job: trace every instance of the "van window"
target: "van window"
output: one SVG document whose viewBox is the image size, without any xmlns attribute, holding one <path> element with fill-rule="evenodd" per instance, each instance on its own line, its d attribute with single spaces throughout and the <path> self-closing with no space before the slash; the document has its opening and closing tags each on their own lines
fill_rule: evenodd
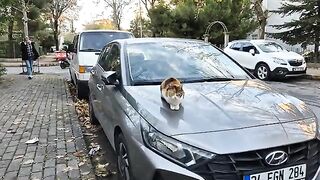
<svg viewBox="0 0 320 180">
<path fill-rule="evenodd" d="M 131 38 L 133 37 L 131 33 L 121 32 L 85 32 L 81 34 L 80 41 L 80 51 L 101 51 L 101 50 L 105 45 L 114 40 L 119 39 L 124 39 Z"/>
</svg>

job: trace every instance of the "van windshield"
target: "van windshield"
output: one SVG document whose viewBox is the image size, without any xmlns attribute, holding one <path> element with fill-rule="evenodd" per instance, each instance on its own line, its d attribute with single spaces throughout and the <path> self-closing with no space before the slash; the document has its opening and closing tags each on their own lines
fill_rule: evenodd
<svg viewBox="0 0 320 180">
<path fill-rule="evenodd" d="M 102 48 L 107 44 L 112 41 L 116 39 L 122 39 L 131 38 L 133 37 L 131 33 L 121 32 L 85 32 L 81 34 L 80 41 L 80 51 L 93 51 L 93 52 L 97 51 L 101 51 Z"/>
</svg>

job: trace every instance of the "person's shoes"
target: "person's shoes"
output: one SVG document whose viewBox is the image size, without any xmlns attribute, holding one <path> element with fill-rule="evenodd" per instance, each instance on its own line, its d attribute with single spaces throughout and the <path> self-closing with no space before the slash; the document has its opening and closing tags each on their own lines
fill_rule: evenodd
<svg viewBox="0 0 320 180">
<path fill-rule="evenodd" d="M 28 79 L 31 80 L 32 78 L 32 76 L 28 76 Z"/>
</svg>

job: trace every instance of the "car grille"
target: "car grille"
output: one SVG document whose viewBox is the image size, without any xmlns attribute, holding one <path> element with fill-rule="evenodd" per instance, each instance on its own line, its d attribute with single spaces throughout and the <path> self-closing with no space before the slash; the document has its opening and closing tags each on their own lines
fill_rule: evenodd
<svg viewBox="0 0 320 180">
<path fill-rule="evenodd" d="M 295 60 L 289 60 L 289 64 L 292 66 L 301 66 L 303 63 L 303 61 Z"/>
<path fill-rule="evenodd" d="M 234 154 L 222 155 L 218 155 L 212 160 L 191 166 L 190 170 L 197 174 L 201 176 L 206 180 L 242 180 L 244 175 L 247 175 L 274 170 L 294 165 L 303 164 L 305 163 L 307 166 L 307 171 L 306 180 L 311 180 L 315 175 L 320 165 L 320 142 L 317 140 L 313 140 L 311 141 L 285 146 L 280 147 L 248 152 Z M 289 157 L 288 161 L 284 164 L 279 166 L 273 167 L 270 166 L 265 163 L 264 158 L 267 154 L 276 150 L 280 150 L 284 151 L 288 153 Z"/>
</svg>

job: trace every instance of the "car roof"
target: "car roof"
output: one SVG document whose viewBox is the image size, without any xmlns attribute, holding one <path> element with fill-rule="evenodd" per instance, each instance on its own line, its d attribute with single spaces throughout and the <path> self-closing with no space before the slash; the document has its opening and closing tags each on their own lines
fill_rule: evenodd
<svg viewBox="0 0 320 180">
<path fill-rule="evenodd" d="M 258 39 L 254 40 L 246 39 L 248 40 L 244 39 L 242 40 L 236 40 L 229 42 L 233 44 L 233 43 L 242 42 L 248 42 L 255 43 L 270 42 L 275 42 L 275 41 L 263 39 Z"/>
<path fill-rule="evenodd" d="M 133 44 L 142 43 L 159 42 L 183 42 L 204 43 L 205 45 L 205 42 L 201 40 L 192 39 L 174 38 L 132 38 L 128 39 L 123 39 L 115 40 L 112 42 L 117 42 L 121 44 Z"/>
<path fill-rule="evenodd" d="M 78 33 L 79 34 L 89 32 L 113 32 L 128 33 L 132 33 L 128 31 L 114 30 L 85 30 Z"/>
</svg>

